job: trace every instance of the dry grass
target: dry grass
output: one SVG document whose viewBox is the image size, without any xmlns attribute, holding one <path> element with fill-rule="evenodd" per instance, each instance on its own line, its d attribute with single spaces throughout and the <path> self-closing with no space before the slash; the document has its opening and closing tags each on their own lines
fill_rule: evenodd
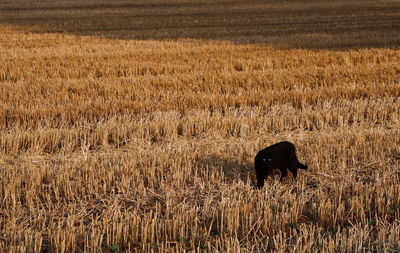
<svg viewBox="0 0 400 253">
<path fill-rule="evenodd" d="M 398 36 L 399 3 L 395 1 L 366 2 L 362 1 L 308 2 L 258 3 L 233 2 L 225 17 L 226 3 L 216 2 L 137 3 L 122 1 L 95 3 L 40 1 L 35 4 L 6 2 L 0 5 L 0 210 L 0 252 L 83 252 L 192 251 L 257 252 L 272 251 L 321 252 L 400 251 L 400 56 Z M 296 143 L 298 156 L 310 169 L 299 173 L 298 181 L 287 179 L 281 184 L 278 176 L 269 177 L 263 190 L 256 190 L 253 159 L 258 150 L 281 140 L 288 140 Z M 301 22 L 312 11 L 314 18 L 325 17 L 325 22 Z M 275 32 L 251 25 L 258 21 L 262 24 L 270 22 Z M 166 24 L 156 31 L 138 21 L 150 18 L 154 27 Z M 227 32 L 238 25 L 237 36 Z M 339 20 L 354 20 L 349 27 Z M 343 16 L 336 17 L 328 11 L 332 9 Z M 289 16 L 293 18 L 294 26 L 287 25 Z M 140 15 L 133 21 L 125 21 L 130 16 Z M 296 34 L 289 31 L 296 28 L 304 30 Z M 256 11 L 269 9 L 268 16 Z M 246 26 L 255 28 L 246 35 Z M 160 41 L 156 38 L 180 38 Z"/>
</svg>

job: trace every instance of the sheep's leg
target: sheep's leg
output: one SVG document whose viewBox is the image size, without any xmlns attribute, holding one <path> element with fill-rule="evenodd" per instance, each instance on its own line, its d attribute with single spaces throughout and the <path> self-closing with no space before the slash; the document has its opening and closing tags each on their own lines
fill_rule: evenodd
<svg viewBox="0 0 400 253">
<path fill-rule="evenodd" d="M 286 168 L 282 169 L 280 169 L 281 171 L 281 176 L 280 181 L 282 182 L 285 177 L 286 177 L 288 173 Z"/>
<path fill-rule="evenodd" d="M 296 179 L 297 175 L 297 164 L 298 162 L 296 157 L 294 153 L 293 156 L 290 163 L 289 162 L 289 166 L 288 168 L 293 176 L 294 179 Z"/>
<path fill-rule="evenodd" d="M 294 179 L 296 179 L 297 175 L 297 169 L 295 168 L 291 168 L 288 170 L 290 170 L 292 174 Z"/>
<path fill-rule="evenodd" d="M 266 174 L 258 171 L 256 174 L 258 175 L 256 175 L 257 177 L 257 186 L 259 189 L 263 187 L 264 185 L 265 175 L 263 174 Z"/>
</svg>

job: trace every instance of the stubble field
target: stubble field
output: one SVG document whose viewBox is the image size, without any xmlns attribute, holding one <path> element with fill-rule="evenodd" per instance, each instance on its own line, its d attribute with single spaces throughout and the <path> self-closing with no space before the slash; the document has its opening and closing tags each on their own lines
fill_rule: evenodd
<svg viewBox="0 0 400 253">
<path fill-rule="evenodd" d="M 77 1 L 0 1 L 0 251 L 11 252 L 261 252 L 350 252 L 400 252 L 400 3 L 396 1 L 150 1 Z M 301 170 L 296 181 L 289 177 L 281 184 L 278 173 L 267 179 L 264 189 L 255 189 L 254 157 L 258 150 L 281 140 L 289 140 L 296 145 L 298 158 L 310 168 L 306 171 Z"/>
</svg>

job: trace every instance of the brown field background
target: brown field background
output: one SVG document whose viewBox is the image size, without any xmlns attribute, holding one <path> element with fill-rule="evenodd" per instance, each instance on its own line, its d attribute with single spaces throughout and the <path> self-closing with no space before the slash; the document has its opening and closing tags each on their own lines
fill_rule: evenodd
<svg viewBox="0 0 400 253">
<path fill-rule="evenodd" d="M 7 252 L 363 252 L 400 252 L 400 1 L 123 1 L 13 1 L 1 0 L 0 5 L 0 252 Z M 296 144 L 299 160 L 309 166 L 309 171 L 299 171 L 297 182 L 290 177 L 279 183 L 279 172 L 268 178 L 262 190 L 255 190 L 254 157 L 258 150 L 281 140 L 288 140 Z"/>
</svg>

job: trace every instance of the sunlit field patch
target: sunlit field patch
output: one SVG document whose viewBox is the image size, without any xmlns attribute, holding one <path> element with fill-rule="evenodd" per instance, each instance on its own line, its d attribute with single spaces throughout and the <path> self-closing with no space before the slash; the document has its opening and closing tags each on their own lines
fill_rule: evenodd
<svg viewBox="0 0 400 253">
<path fill-rule="evenodd" d="M 285 1 L 281 3 L 204 1 L 152 2 L 39 1 L 35 3 L 1 3 L 0 11 L 0 251 L 15 252 L 155 252 L 160 251 L 261 252 L 270 251 L 323 252 L 400 251 L 400 53 L 398 45 L 400 6 L 396 1 L 381 1 L 373 4 L 364 1 L 300 2 Z M 260 191 L 256 189 L 254 158 L 259 150 L 282 140 L 294 142 L 298 159 L 307 163 L 309 169 L 300 173 L 295 181 L 290 175 L 281 184 L 279 172 L 269 177 Z"/>
</svg>

